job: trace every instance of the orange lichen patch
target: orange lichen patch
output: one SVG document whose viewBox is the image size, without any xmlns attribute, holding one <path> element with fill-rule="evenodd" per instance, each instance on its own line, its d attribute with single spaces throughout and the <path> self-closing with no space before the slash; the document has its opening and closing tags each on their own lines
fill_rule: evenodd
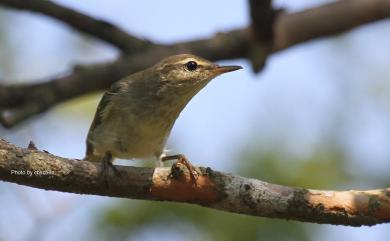
<svg viewBox="0 0 390 241">
<path fill-rule="evenodd" d="M 310 191 L 305 195 L 305 199 L 308 201 L 309 205 L 312 205 L 313 207 L 317 207 L 321 206 L 325 212 L 342 212 L 348 215 L 358 215 L 371 216 L 377 218 L 381 220 L 390 220 L 390 189 L 384 189 L 382 190 L 358 191 L 353 190 L 349 191 L 343 191 L 339 192 L 333 191 Z"/>
<path fill-rule="evenodd" d="M 155 173 L 153 175 L 153 182 L 150 191 L 152 196 L 159 200 L 186 202 L 196 203 L 205 205 L 209 205 L 218 201 L 218 192 L 216 187 L 214 183 L 209 176 L 202 175 L 197 178 L 196 183 L 193 182 L 188 174 L 189 173 L 184 173 L 178 177 L 174 178 L 170 177 L 170 172 L 162 169 L 155 169 Z"/>
</svg>

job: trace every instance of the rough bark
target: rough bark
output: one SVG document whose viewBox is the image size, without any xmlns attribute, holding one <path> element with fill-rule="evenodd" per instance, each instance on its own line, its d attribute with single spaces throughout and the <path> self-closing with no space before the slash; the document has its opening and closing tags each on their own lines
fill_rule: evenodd
<svg viewBox="0 0 390 241">
<path fill-rule="evenodd" d="M 224 211 L 255 216 L 296 220 L 308 222 L 335 224 L 352 226 L 373 225 L 381 223 L 390 222 L 390 188 L 378 190 L 358 191 L 324 191 L 290 187 L 273 184 L 254 179 L 250 179 L 216 171 L 209 168 L 199 167 L 200 176 L 195 186 L 191 181 L 188 171 L 184 166 L 174 165 L 170 168 L 118 167 L 121 175 L 115 175 L 111 172 L 108 178 L 108 186 L 101 176 L 101 164 L 59 157 L 46 152 L 37 150 L 32 145 L 28 148 L 20 148 L 0 139 L 0 180 L 43 189 L 75 193 L 148 200 L 181 202 L 195 204 Z"/>
<path fill-rule="evenodd" d="M 123 51 L 123 55 L 114 62 L 84 66 L 76 66 L 70 75 L 43 80 L 36 80 L 37 84 L 0 85 L 0 123 L 6 127 L 12 127 L 32 116 L 44 112 L 60 102 L 82 95 L 107 88 L 112 83 L 125 76 L 150 66 L 165 56 L 184 52 L 196 54 L 212 60 L 223 60 L 241 58 L 246 58 L 253 62 L 254 70 L 259 70 L 265 62 L 267 55 L 313 39 L 329 36 L 352 29 L 359 26 L 390 17 L 390 0 L 342 0 L 294 13 L 278 12 L 271 21 L 273 32 L 272 41 L 263 45 L 259 42 L 270 40 L 269 31 L 258 31 L 253 26 L 218 34 L 206 39 L 178 43 L 170 45 L 158 45 L 130 35 L 114 26 L 51 2 L 38 0 L 0 0 L 0 5 L 23 10 L 29 10 L 46 15 L 64 22 L 78 30 L 110 43 Z M 251 14 L 253 20 L 262 18 L 257 16 L 253 10 Z M 259 15 L 266 13 L 270 11 L 261 11 Z"/>
</svg>

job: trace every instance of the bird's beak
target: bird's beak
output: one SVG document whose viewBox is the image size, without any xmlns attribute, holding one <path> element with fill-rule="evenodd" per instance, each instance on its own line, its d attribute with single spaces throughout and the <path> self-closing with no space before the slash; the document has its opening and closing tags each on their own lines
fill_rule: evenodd
<svg viewBox="0 0 390 241">
<path fill-rule="evenodd" d="M 241 69 L 243 68 L 241 66 L 237 66 L 235 65 L 233 66 L 217 66 L 217 69 L 216 67 L 215 71 L 217 74 L 221 74 L 234 71 Z"/>
</svg>

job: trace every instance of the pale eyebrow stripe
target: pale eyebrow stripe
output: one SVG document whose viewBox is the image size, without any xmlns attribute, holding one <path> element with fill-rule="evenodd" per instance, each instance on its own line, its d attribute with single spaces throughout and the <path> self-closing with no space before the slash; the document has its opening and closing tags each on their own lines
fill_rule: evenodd
<svg viewBox="0 0 390 241">
<path fill-rule="evenodd" d="M 193 61 L 198 63 L 198 61 L 192 58 L 189 58 L 185 59 L 179 62 L 183 64 L 190 62 L 188 61 Z"/>
<path fill-rule="evenodd" d="M 199 60 L 192 58 L 189 58 L 185 59 L 179 62 L 181 64 L 185 64 L 189 62 L 189 61 L 193 61 L 197 63 L 198 65 L 199 67 L 199 65 L 203 66 L 203 67 L 207 65 L 205 61 Z"/>
</svg>

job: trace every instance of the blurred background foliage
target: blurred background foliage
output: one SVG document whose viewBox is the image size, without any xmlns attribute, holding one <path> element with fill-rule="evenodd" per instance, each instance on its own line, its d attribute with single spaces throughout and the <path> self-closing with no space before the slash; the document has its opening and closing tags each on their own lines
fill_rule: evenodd
<svg viewBox="0 0 390 241">
<path fill-rule="evenodd" d="M 389 186 L 390 154 L 390 77 L 389 21 L 381 21 L 338 36 L 304 44 L 271 56 L 264 71 L 258 75 L 251 73 L 249 64 L 242 60 L 229 61 L 244 66 L 244 70 L 214 81 L 191 101 L 176 123 L 167 147 L 184 153 L 197 165 L 209 166 L 214 169 L 285 185 L 322 189 L 379 188 Z M 390 230 L 388 225 L 381 225 L 370 228 L 353 228 L 250 217 L 213 210 L 192 205 L 171 203 L 129 200 L 51 192 L 0 182 L 0 241 L 67 240 L 294 240 L 388 240 Z M 29 82 L 63 74 L 75 64 L 108 61 L 118 56 L 116 50 L 98 41 L 75 32 L 48 18 L 24 12 L 0 9 L 0 83 Z M 247 25 L 248 18 L 246 1 L 200 1 L 191 7 L 191 12 L 199 14 L 201 18 L 189 18 L 188 6 L 179 0 L 157 1 L 150 0 L 133 2 L 117 0 L 103 2 L 94 0 L 84 1 L 62 0 L 57 2 L 112 22 L 137 35 L 166 43 L 207 36 L 217 31 Z M 61 156 L 80 158 L 84 155 L 84 140 L 101 94 L 97 93 L 69 101 L 11 130 L 0 129 L 0 136 L 20 146 L 25 146 L 32 139 L 39 147 Z M 296 1 L 276 0 L 275 4 L 294 11 L 326 2 L 303 0 Z M 151 8 L 160 10 L 153 18 L 149 16 Z M 117 161 L 121 164 L 133 166 L 133 162 Z M 142 161 L 135 165 L 144 165 Z"/>
</svg>

